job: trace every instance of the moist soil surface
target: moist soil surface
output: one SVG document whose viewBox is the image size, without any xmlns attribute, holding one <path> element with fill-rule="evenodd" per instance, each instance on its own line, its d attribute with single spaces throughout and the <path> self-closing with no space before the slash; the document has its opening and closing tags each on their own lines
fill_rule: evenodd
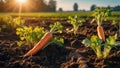
<svg viewBox="0 0 120 68">
<path fill-rule="evenodd" d="M 92 24 L 88 23 L 92 20 L 90 18 L 86 19 L 86 22 L 82 25 L 84 26 L 79 27 L 78 31 L 76 35 L 74 35 L 72 31 L 70 32 L 65 29 L 71 30 L 73 26 L 67 23 L 67 19 L 58 19 L 40 18 L 35 18 L 23 17 L 26 23 L 24 24 L 27 26 L 31 26 L 35 27 L 36 26 L 43 27 L 48 30 L 49 30 L 49 25 L 52 24 L 57 21 L 61 22 L 64 27 L 64 30 L 62 34 L 59 34 L 57 33 L 53 35 L 56 36 L 64 38 L 64 44 L 62 47 L 55 44 L 51 44 L 45 48 L 41 50 L 36 54 L 32 56 L 27 57 L 23 57 L 23 55 L 33 47 L 32 45 L 32 47 L 24 45 L 25 46 L 18 46 L 17 43 L 18 39 L 19 41 L 19 37 L 15 34 L 15 30 L 7 28 L 3 29 L 0 33 L 0 68 L 120 68 L 120 47 L 118 46 L 117 48 L 113 48 L 109 55 L 107 59 L 97 59 L 97 58 L 95 54 L 91 49 L 86 47 L 81 43 L 83 39 L 88 38 L 89 38 L 93 35 L 97 35 L 97 30 L 96 32 L 97 25 L 95 22 Z M 113 35 L 117 34 L 119 42 L 120 40 L 120 35 L 118 31 L 118 25 L 112 25 L 110 22 L 112 21 L 104 21 L 102 25 L 104 29 L 105 33 L 105 37 L 108 37 L 109 35 Z"/>
</svg>

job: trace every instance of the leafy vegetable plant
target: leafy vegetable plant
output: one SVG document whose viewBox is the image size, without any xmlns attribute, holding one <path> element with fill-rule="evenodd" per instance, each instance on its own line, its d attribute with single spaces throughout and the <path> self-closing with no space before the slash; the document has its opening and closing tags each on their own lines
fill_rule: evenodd
<svg viewBox="0 0 120 68">
<path fill-rule="evenodd" d="M 93 11 L 93 15 L 91 15 L 95 18 L 91 21 L 92 24 L 95 20 L 97 22 L 98 26 L 97 27 L 97 31 L 99 38 L 103 40 L 104 41 L 105 41 L 105 37 L 103 27 L 101 25 L 103 21 L 107 20 L 107 18 L 111 13 L 109 12 L 111 11 L 105 8 L 98 8 Z"/>
<path fill-rule="evenodd" d="M 40 40 L 31 50 L 27 52 L 24 56 L 25 57 L 36 54 L 37 52 L 48 45 L 48 44 L 53 43 L 59 43 L 57 44 L 61 46 L 61 43 L 63 43 L 63 39 L 62 38 L 60 39 L 56 38 L 58 37 L 53 37 L 53 33 L 57 32 L 62 33 L 62 29 L 63 27 L 60 22 L 57 22 L 52 25 L 50 25 L 51 30 L 46 32 Z"/>
<path fill-rule="evenodd" d="M 47 31 L 46 32 L 42 26 L 41 28 L 37 27 L 33 28 L 30 26 L 28 27 L 26 26 L 22 28 L 17 28 L 16 30 L 16 34 L 19 35 L 21 41 L 17 42 L 17 43 L 20 47 L 24 42 L 22 41 L 26 41 L 27 43 L 27 45 L 34 44 L 38 42 L 40 40 L 38 39 L 42 39 L 41 38 Z"/>
<path fill-rule="evenodd" d="M 98 59 L 106 59 L 108 56 L 112 48 L 117 46 L 118 44 L 117 40 L 116 42 L 117 36 L 116 35 L 114 36 L 110 36 L 107 38 L 105 43 L 104 44 L 100 38 L 99 40 L 99 37 L 95 35 L 94 35 L 89 39 L 91 40 L 87 39 L 85 39 L 81 42 L 84 44 L 85 44 L 85 46 L 89 47 L 94 51 L 97 56 Z"/>
<path fill-rule="evenodd" d="M 3 24 L 7 25 L 8 26 L 13 29 L 16 29 L 18 27 L 24 26 L 22 25 L 26 22 L 18 17 L 14 18 L 13 18 L 10 16 L 2 16 L 4 17 L 0 17 L 2 19 L 0 21 L 4 23 Z"/>
<path fill-rule="evenodd" d="M 84 24 L 82 23 L 86 21 L 84 19 L 80 20 L 79 20 L 78 16 L 74 16 L 74 17 L 69 16 L 68 18 L 68 20 L 69 18 L 68 23 L 72 24 L 75 36 L 80 25 L 81 26 Z"/>
<path fill-rule="evenodd" d="M 62 33 L 63 27 L 60 22 L 56 22 L 56 23 L 50 25 L 50 32 L 52 33 L 59 32 L 57 33 Z"/>
</svg>

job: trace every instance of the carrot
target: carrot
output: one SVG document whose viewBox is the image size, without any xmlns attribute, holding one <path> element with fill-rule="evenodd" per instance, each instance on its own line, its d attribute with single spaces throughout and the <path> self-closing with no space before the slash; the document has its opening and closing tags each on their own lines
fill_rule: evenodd
<svg viewBox="0 0 120 68">
<path fill-rule="evenodd" d="M 23 56 L 25 57 L 30 56 L 35 54 L 44 47 L 45 47 L 45 46 L 52 38 L 53 37 L 52 32 L 47 32 L 36 45 L 29 51 Z"/>
<path fill-rule="evenodd" d="M 105 37 L 103 27 L 100 25 L 97 26 L 97 31 L 98 35 L 101 40 L 105 41 Z"/>
<path fill-rule="evenodd" d="M 53 35 L 53 33 L 59 31 L 61 33 L 63 27 L 59 22 L 55 22 L 57 23 L 54 23 L 54 25 L 50 25 L 51 30 L 49 31 L 51 32 L 47 32 L 35 46 L 23 56 L 25 57 L 30 56 L 35 54 L 40 50 L 45 47 L 45 44 L 46 46 L 51 39 L 52 39 Z"/>
</svg>

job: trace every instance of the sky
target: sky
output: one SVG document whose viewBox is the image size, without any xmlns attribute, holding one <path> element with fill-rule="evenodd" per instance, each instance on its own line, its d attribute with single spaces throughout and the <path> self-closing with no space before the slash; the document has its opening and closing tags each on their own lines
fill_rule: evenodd
<svg viewBox="0 0 120 68">
<path fill-rule="evenodd" d="M 73 6 L 75 2 L 76 3 L 79 5 L 79 10 L 84 10 L 82 9 L 89 10 L 90 10 L 91 5 L 95 4 L 97 6 L 108 6 L 109 5 L 113 7 L 117 5 L 120 5 L 120 0 L 56 0 L 57 2 L 57 11 L 60 7 L 61 8 L 65 11 L 73 10 Z"/>
</svg>

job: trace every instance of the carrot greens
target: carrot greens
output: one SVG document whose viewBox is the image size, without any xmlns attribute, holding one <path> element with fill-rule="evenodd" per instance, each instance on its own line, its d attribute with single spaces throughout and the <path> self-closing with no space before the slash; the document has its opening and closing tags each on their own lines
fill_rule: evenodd
<svg viewBox="0 0 120 68">
<path fill-rule="evenodd" d="M 75 36 L 77 33 L 77 31 L 80 25 L 81 27 L 85 21 L 84 19 L 79 19 L 78 16 L 74 16 L 74 17 L 69 16 L 68 19 L 68 23 L 72 24 L 74 33 Z"/>
<path fill-rule="evenodd" d="M 85 38 L 82 42 L 85 46 L 89 47 L 93 50 L 96 55 L 98 59 L 106 59 L 107 58 L 109 54 L 112 49 L 112 48 L 116 47 L 119 43 L 119 42 L 115 40 L 117 40 L 117 36 L 116 35 L 114 36 L 110 36 L 107 38 L 105 43 L 104 44 L 100 38 L 99 40 L 99 37 L 95 35 L 93 35 L 90 39 L 90 40 L 86 38 L 86 40 Z"/>
</svg>

